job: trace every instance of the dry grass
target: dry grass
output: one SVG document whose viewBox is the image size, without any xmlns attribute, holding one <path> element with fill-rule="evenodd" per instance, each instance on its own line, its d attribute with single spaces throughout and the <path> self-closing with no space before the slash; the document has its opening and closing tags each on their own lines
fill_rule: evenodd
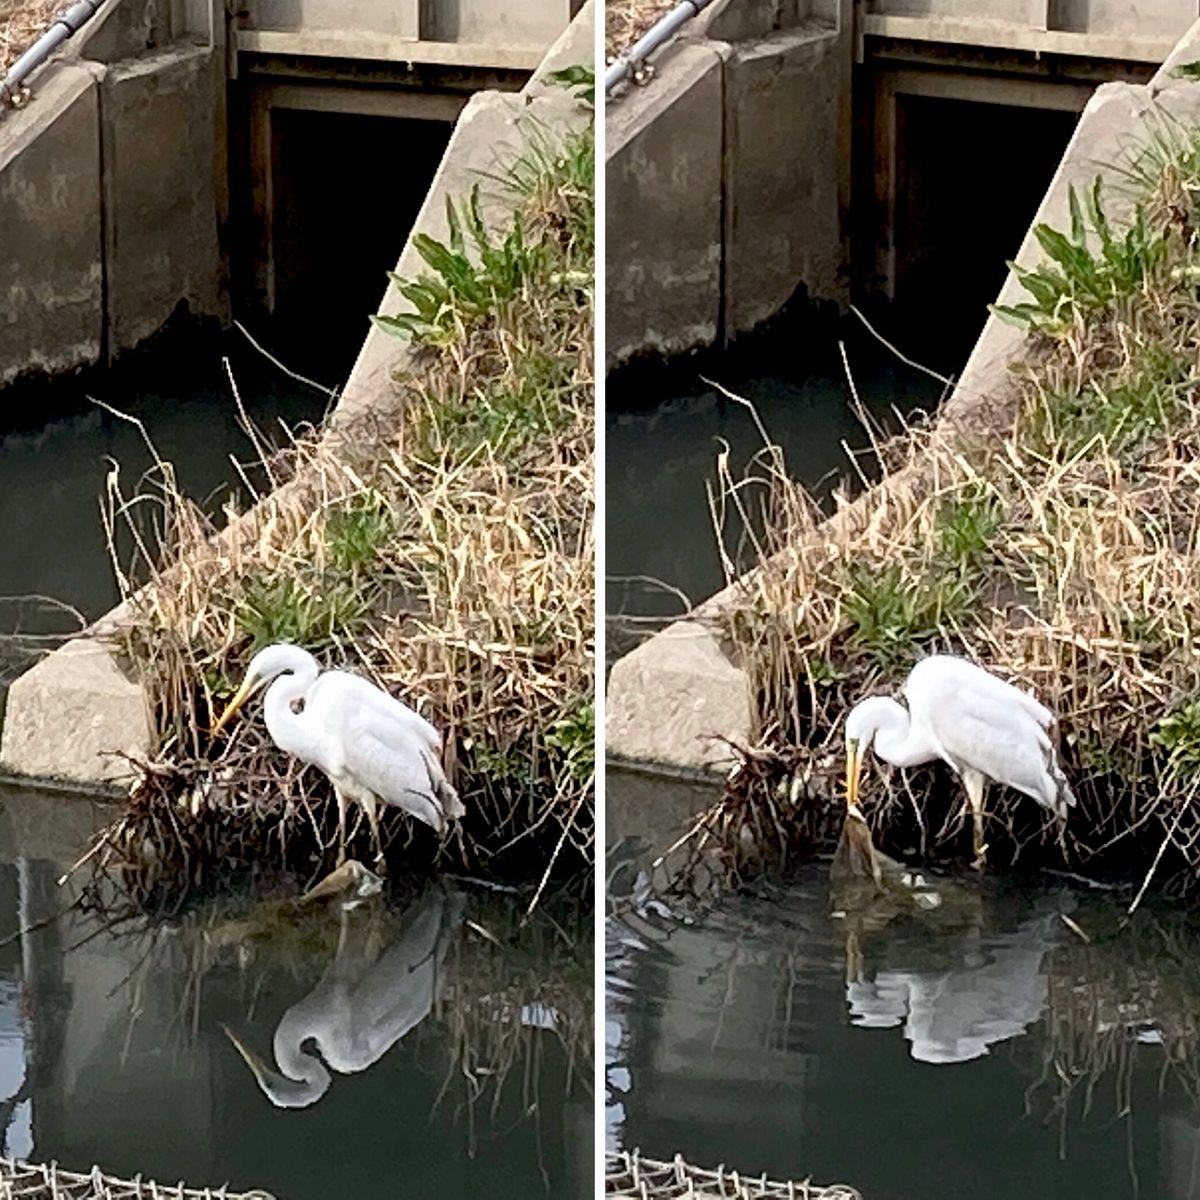
<svg viewBox="0 0 1200 1200">
<path fill-rule="evenodd" d="M 606 55 L 610 61 L 629 48 L 659 20 L 675 7 L 676 0 L 610 0 L 605 6 Z"/>
<path fill-rule="evenodd" d="M 359 671 L 428 716 L 445 734 L 448 766 L 468 813 L 448 845 L 394 811 L 384 828 L 392 864 L 416 875 L 440 865 L 511 882 L 542 884 L 587 870 L 593 838 L 593 370 L 591 131 L 533 147 L 504 184 L 513 221 L 507 237 L 475 246 L 476 266 L 442 274 L 437 266 L 452 249 L 427 243 L 434 317 L 411 328 L 416 366 L 398 382 L 404 418 L 296 442 L 282 456 L 261 455 L 271 492 L 225 536 L 176 490 L 169 464 L 160 463 L 154 535 L 140 517 L 148 498 L 109 495 L 108 526 L 136 539 L 135 565 L 119 574 L 134 618 L 120 636 L 148 694 L 157 748 L 121 821 L 106 833 L 99 866 L 121 877 L 139 903 L 178 899 L 229 871 L 288 871 L 308 879 L 330 866 L 337 819 L 327 779 L 272 748 L 255 709 L 215 742 L 208 732 L 256 650 L 277 640 L 303 644 L 323 662 Z M 358 828 L 350 851 L 370 854 L 366 830 Z"/>
<path fill-rule="evenodd" d="M 724 630 L 753 679 L 757 749 L 698 835 L 718 838 L 722 853 L 738 872 L 803 854 L 826 832 L 841 766 L 841 720 L 861 696 L 896 688 L 916 659 L 935 650 L 962 654 L 1031 689 L 1060 715 L 1061 756 L 1079 801 L 1063 834 L 1037 806 L 993 788 L 990 795 L 989 862 L 1045 862 L 1138 883 L 1155 870 L 1158 882 L 1189 893 L 1200 874 L 1200 574 L 1200 303 L 1195 284 L 1200 265 L 1200 141 L 1163 137 L 1129 163 L 1128 176 L 1143 204 L 1144 225 L 1107 231 L 1110 255 L 1063 253 L 1059 288 L 1046 273 L 1031 282 L 1045 297 L 1044 312 L 1024 315 L 1036 328 L 1004 423 L 991 429 L 918 425 L 874 449 L 885 481 L 830 524 L 803 488 L 789 479 L 777 449 L 764 450 L 748 481 L 722 477 L 714 499 L 715 517 L 733 507 L 749 530 L 753 507 L 763 506 L 766 534 L 745 534 L 754 571 L 724 618 Z M 866 783 L 867 810 L 879 845 L 897 855 L 956 856 L 967 853 L 957 782 L 941 767 L 887 774 Z M 726 553 L 731 580 L 742 547 Z M 1102 212 L 1090 215 L 1094 246 Z"/>
<path fill-rule="evenodd" d="M 63 7 L 59 0 L 0 0 L 0 74 L 4 73 L 20 55 L 24 53 L 48 27 L 57 12 Z"/>
</svg>

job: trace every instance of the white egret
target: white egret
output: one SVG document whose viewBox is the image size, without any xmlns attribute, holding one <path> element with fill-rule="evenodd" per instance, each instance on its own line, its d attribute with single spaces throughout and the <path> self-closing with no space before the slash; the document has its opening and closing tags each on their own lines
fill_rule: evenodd
<svg viewBox="0 0 1200 1200">
<path fill-rule="evenodd" d="M 277 1108 L 302 1108 L 317 1102 L 331 1085 L 331 1073 L 352 1074 L 368 1069 L 429 1014 L 441 988 L 443 959 L 463 919 L 464 897 L 430 891 L 411 910 L 407 927 L 398 939 L 380 954 L 371 944 L 376 932 L 370 913 L 342 911 L 338 946 L 333 961 L 316 987 L 284 1013 L 273 1035 L 273 1051 L 278 1070 L 269 1065 L 226 1025 L 225 1032 L 248 1065 L 263 1092 Z"/>
<path fill-rule="evenodd" d="M 908 708 L 888 697 L 872 697 L 859 702 L 848 715 L 845 730 L 847 753 L 847 804 L 856 809 L 862 755 L 869 746 L 880 759 L 901 768 L 941 759 L 957 773 L 966 788 L 972 812 L 976 863 L 981 866 L 986 849 L 982 839 L 983 793 L 989 780 L 1027 794 L 1063 821 L 1075 800 L 1046 732 L 1055 720 L 1054 714 L 1032 697 L 976 665 L 956 656 L 936 655 L 921 660 L 911 671 L 902 689 Z"/>
<path fill-rule="evenodd" d="M 465 811 L 441 764 L 441 736 L 433 726 L 409 707 L 359 676 L 336 670 L 321 672 L 313 656 L 295 645 L 275 644 L 254 655 L 241 686 L 213 730 L 214 734 L 224 728 L 247 699 L 260 687 L 274 680 L 265 695 L 264 714 L 268 733 L 277 747 L 321 769 L 333 783 L 339 811 L 339 864 L 344 861 L 346 812 L 350 800 L 358 803 L 368 816 L 380 863 L 383 857 L 378 824 L 378 803 L 397 806 L 441 833 Z"/>
</svg>

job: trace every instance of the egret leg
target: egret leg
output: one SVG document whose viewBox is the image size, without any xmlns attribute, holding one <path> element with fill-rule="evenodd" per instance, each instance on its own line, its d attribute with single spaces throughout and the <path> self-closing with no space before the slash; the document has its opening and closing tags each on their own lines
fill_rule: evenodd
<svg viewBox="0 0 1200 1200">
<path fill-rule="evenodd" d="M 339 823 L 339 852 L 336 866 L 341 867 L 346 861 L 346 819 L 348 803 L 347 799 L 340 789 L 335 787 L 335 793 L 338 805 Z"/>
<path fill-rule="evenodd" d="M 986 778 L 979 772 L 966 768 L 962 773 L 962 779 L 967 792 L 972 812 L 974 863 L 975 868 L 982 870 L 985 864 L 986 846 L 983 841 L 983 800 Z"/>
<path fill-rule="evenodd" d="M 376 850 L 376 857 L 375 862 L 377 871 L 382 874 L 385 866 L 382 844 L 378 821 L 378 809 L 377 800 L 373 795 L 362 800 L 362 805 L 367 814 Z"/>
</svg>

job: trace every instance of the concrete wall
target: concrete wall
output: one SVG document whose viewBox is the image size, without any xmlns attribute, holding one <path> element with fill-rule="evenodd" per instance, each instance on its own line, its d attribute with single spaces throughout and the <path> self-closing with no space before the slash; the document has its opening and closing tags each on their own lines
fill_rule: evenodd
<svg viewBox="0 0 1200 1200">
<path fill-rule="evenodd" d="M 718 1 L 655 60 L 653 77 L 645 87 L 624 86 L 615 96 L 606 116 L 607 254 L 607 368 L 641 352 L 677 353 L 750 331 L 797 295 L 842 304 L 848 299 L 846 232 L 849 200 L 852 40 L 851 6 L 846 0 Z"/>
<path fill-rule="evenodd" d="M 724 44 L 706 41 L 679 45 L 655 86 L 613 105 L 606 119 L 607 236 L 606 241 L 606 359 L 610 366 L 640 351 L 651 350 L 666 354 L 714 342 L 720 334 L 723 297 L 723 138 Z"/>
<path fill-rule="evenodd" d="M 1200 14 L 1200 4 L 1195 0 L 1011 0 L 999 6 L 994 0 L 868 0 L 865 11 L 875 14 L 944 19 L 950 21 L 1001 23 L 1045 30 L 1057 30 L 1134 38 L 1181 37 Z"/>
<path fill-rule="evenodd" d="M 0 119 L 0 385 L 28 372 L 56 372 L 94 363 L 130 348 L 160 328 L 182 303 L 197 315 L 227 317 L 225 273 L 219 237 L 227 209 L 223 26 L 214 19 L 211 0 L 109 0 L 63 55 L 34 75 L 29 104 Z"/>
<path fill-rule="evenodd" d="M 83 67 L 57 64 L 43 75 L 38 104 L 11 113 L 0 125 L 0 385 L 26 370 L 58 371 L 97 360 L 103 340 L 102 222 L 100 193 L 99 96 L 96 74 Z M 80 188 L 81 179 L 92 186 Z"/>
<path fill-rule="evenodd" d="M 226 315 L 224 272 L 218 224 L 224 205 L 224 123 L 214 105 L 224 88 L 223 59 L 207 47 L 184 47 L 130 60 L 110 67 L 102 86 L 107 312 L 110 354 L 131 348 L 158 330 L 180 303 L 194 314 Z"/>
<path fill-rule="evenodd" d="M 250 7 L 249 18 L 253 28 L 264 30 L 276 29 L 283 30 L 348 30 L 379 33 L 399 37 L 415 39 L 420 36 L 420 0 L 393 0 L 383 5 L 376 0 L 256 0 Z"/>
<path fill-rule="evenodd" d="M 571 0 L 523 0 L 519 3 L 499 4 L 492 0 L 421 0 L 421 37 L 437 41 L 454 41 L 511 46 L 532 45 L 547 47 L 559 36 L 579 10 L 580 4 Z"/>
</svg>

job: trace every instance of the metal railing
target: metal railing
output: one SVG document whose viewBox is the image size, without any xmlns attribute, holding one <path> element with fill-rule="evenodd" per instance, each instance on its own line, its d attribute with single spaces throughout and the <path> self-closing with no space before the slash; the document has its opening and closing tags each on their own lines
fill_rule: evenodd
<svg viewBox="0 0 1200 1200">
<path fill-rule="evenodd" d="M 713 0 L 683 0 L 675 8 L 660 20 L 626 52 L 617 58 L 606 70 L 604 81 L 605 95 L 609 94 L 618 84 L 630 78 L 639 83 L 644 79 L 647 58 L 689 21 L 710 4 Z"/>
<path fill-rule="evenodd" d="M 56 16 L 53 23 L 12 65 L 0 86 L 0 106 L 19 107 L 29 95 L 26 81 L 38 67 L 42 65 L 59 46 L 77 32 L 99 9 L 101 0 L 79 0 Z"/>
</svg>

